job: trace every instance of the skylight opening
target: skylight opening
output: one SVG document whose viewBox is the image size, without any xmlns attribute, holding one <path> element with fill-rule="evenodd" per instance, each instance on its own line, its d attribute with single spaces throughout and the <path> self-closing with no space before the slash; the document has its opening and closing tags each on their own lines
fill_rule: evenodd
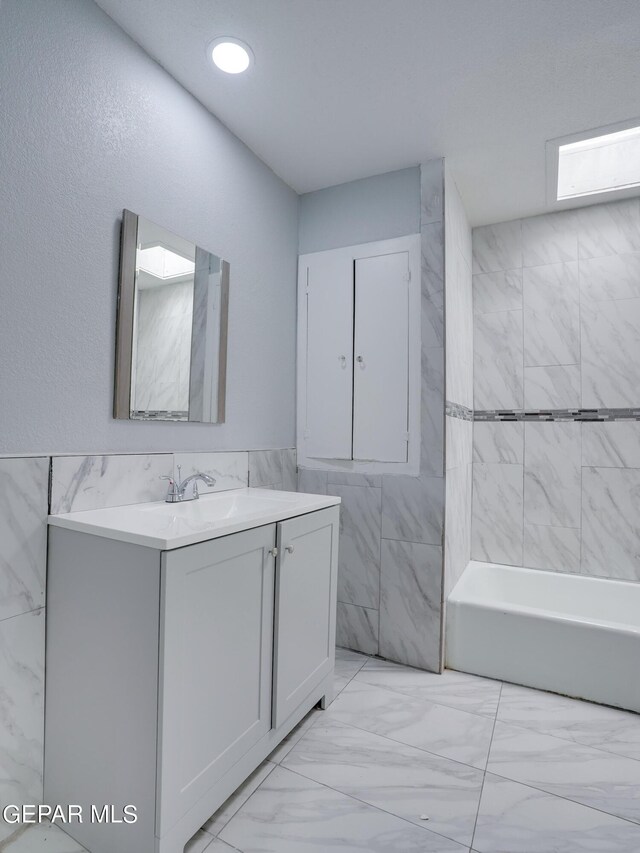
<svg viewBox="0 0 640 853">
<path fill-rule="evenodd" d="M 609 192 L 629 190 L 640 186 L 640 125 L 622 130 L 590 137 L 558 146 L 558 161 L 556 201 L 560 201 Z"/>
<path fill-rule="evenodd" d="M 138 250 L 138 265 L 139 269 L 155 277 L 165 281 L 194 274 L 195 266 L 194 262 L 158 244 Z"/>
</svg>

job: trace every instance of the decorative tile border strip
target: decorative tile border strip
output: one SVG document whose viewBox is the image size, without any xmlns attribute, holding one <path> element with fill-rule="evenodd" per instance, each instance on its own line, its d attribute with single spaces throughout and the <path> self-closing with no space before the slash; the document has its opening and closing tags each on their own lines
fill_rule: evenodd
<svg viewBox="0 0 640 853">
<path fill-rule="evenodd" d="M 636 408 L 564 409 L 532 410 L 478 410 L 473 413 L 473 419 L 477 421 L 532 421 L 536 422 L 559 421 L 572 421 L 601 422 L 625 420 L 640 420 L 640 407 Z"/>
<path fill-rule="evenodd" d="M 446 401 L 445 410 L 445 414 L 448 416 L 469 421 L 474 419 L 474 414 L 472 410 L 462 405 L 448 401 Z"/>
</svg>

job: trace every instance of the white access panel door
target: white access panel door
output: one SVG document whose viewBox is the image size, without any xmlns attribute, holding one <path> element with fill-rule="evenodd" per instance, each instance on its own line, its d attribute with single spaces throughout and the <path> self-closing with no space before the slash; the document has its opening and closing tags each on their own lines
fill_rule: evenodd
<svg viewBox="0 0 640 853">
<path fill-rule="evenodd" d="M 409 320 L 409 260 L 407 251 L 359 259 L 355 263 L 354 410 L 353 427 L 353 460 L 374 460 L 384 462 L 407 462 L 408 449 Z"/>
<path fill-rule="evenodd" d="M 162 553 L 160 697 L 158 789 L 158 835 L 163 836 L 271 727 L 271 695 L 273 638 L 274 558 L 271 552 L 275 544 L 276 527 L 272 524 L 206 542 Z"/>
<path fill-rule="evenodd" d="M 306 370 L 304 420 L 304 443 L 307 457 L 338 459 L 352 459 L 352 404 L 353 336 L 353 260 L 344 252 L 321 252 L 300 258 L 301 297 L 306 301 Z"/>
<path fill-rule="evenodd" d="M 337 508 L 330 508 L 278 523 L 278 554 L 276 570 L 273 710 L 274 728 L 280 726 L 310 693 L 333 669 L 335 657 L 335 623 L 337 580 L 338 529 L 339 516 Z"/>
</svg>

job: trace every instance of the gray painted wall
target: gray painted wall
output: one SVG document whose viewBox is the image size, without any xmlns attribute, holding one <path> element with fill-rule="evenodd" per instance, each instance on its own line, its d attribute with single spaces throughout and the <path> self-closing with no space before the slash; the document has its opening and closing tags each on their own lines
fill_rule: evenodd
<svg viewBox="0 0 640 853">
<path fill-rule="evenodd" d="M 3 118 L 0 151 L 0 453 L 87 452 L 238 449 L 290 446 L 294 439 L 296 259 L 297 247 L 297 196 L 89 0 L 4 0 L 0 7 L 0 71 Z M 125 206 L 223 256 L 231 263 L 230 327 L 227 421 L 225 425 L 153 424 L 112 420 L 112 401 L 119 220 Z"/>
<path fill-rule="evenodd" d="M 299 215 L 299 250 L 301 254 L 397 237 L 420 232 L 420 173 L 419 166 L 388 173 L 323 189 L 300 196 Z"/>
</svg>

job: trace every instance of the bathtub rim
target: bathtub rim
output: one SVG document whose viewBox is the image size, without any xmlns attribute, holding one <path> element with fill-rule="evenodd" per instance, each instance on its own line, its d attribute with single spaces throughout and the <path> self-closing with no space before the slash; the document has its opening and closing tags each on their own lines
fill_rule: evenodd
<svg viewBox="0 0 640 853">
<path fill-rule="evenodd" d="M 584 615 L 568 615 L 561 610 L 529 606 L 495 600 L 485 596 L 465 596 L 465 576 L 477 566 L 483 569 L 497 568 L 498 570 L 535 576 L 542 574 L 549 577 L 568 577 L 583 583 L 593 584 L 602 583 L 624 587 L 630 587 L 637 590 L 636 594 L 640 595 L 640 586 L 638 582 L 580 575 L 576 573 L 560 572 L 479 561 L 470 561 L 447 599 L 447 605 L 469 607 L 475 610 L 518 614 L 532 618 L 550 619 L 568 625 L 582 625 L 611 630 L 633 637 L 640 636 L 640 623 L 636 625 L 623 622 L 598 619 Z"/>
</svg>

